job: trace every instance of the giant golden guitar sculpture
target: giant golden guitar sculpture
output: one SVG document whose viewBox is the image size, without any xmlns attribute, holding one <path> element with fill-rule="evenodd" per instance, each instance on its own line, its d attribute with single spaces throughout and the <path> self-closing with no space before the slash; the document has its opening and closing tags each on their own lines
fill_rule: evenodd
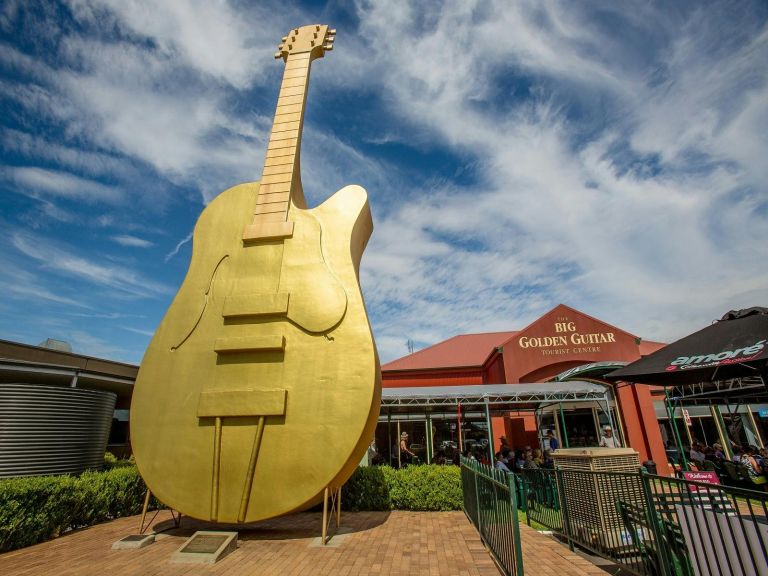
<svg viewBox="0 0 768 576">
<path fill-rule="evenodd" d="M 191 263 L 187 276 L 146 351 L 136 382 L 131 411 L 131 440 L 139 471 L 153 493 L 168 505 L 192 517 L 221 522 L 249 522 L 288 513 L 318 502 L 326 488 L 338 488 L 354 471 L 372 437 L 379 410 L 380 394 L 379 364 L 358 281 L 359 262 L 373 228 L 366 192 L 358 186 L 346 186 L 317 208 L 306 209 L 300 178 L 299 151 L 311 62 L 331 49 L 335 31 L 315 24 L 292 30 L 275 55 L 286 63 L 260 183 L 241 184 L 220 194 L 203 212 L 195 228 Z"/>
</svg>

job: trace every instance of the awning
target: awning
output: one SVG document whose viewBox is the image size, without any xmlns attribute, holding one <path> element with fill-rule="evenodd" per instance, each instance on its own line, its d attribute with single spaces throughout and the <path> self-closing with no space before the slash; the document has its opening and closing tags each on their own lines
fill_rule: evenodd
<svg viewBox="0 0 768 576">
<path fill-rule="evenodd" d="M 552 378 L 552 381 L 560 382 L 586 377 L 600 378 L 606 374 L 615 370 L 622 368 L 627 365 L 627 362 L 619 361 L 601 361 L 577 366 L 563 372 Z"/>
<path fill-rule="evenodd" d="M 548 402 L 607 401 L 608 388 L 592 382 L 580 381 L 563 382 L 477 385 L 457 386 L 386 388 L 382 389 L 381 409 L 410 406 L 415 407 L 438 407 L 483 405 L 487 404 L 495 410 L 516 409 L 523 405 L 537 405 Z"/>
<path fill-rule="evenodd" d="M 751 309 L 729 312 L 721 320 L 605 376 L 609 379 L 663 385 L 680 385 L 721 381 L 742 378 L 766 377 L 768 361 L 768 308 L 752 308 Z"/>
</svg>

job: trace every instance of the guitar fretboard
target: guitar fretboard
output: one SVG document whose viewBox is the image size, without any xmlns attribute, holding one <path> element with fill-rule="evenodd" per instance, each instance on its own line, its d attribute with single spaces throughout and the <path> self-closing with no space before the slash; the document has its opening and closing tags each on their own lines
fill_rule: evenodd
<svg viewBox="0 0 768 576">
<path fill-rule="evenodd" d="M 301 188 L 299 155 L 311 60 L 309 53 L 290 56 L 287 61 L 280 90 L 272 129 L 270 134 L 257 202 L 252 223 L 245 229 L 244 240 L 285 238 L 291 236 L 293 228 L 292 223 L 288 221 L 288 213 L 291 203 L 304 208 L 304 200 Z"/>
</svg>

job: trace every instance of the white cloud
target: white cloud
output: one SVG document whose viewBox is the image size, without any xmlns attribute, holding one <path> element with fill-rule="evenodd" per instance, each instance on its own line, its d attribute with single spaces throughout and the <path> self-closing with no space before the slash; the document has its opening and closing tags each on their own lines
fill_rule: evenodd
<svg viewBox="0 0 768 576">
<path fill-rule="evenodd" d="M 349 182 L 369 189 L 376 229 L 363 261 L 362 280 L 383 360 L 404 354 L 408 336 L 424 345 L 461 332 L 520 328 L 561 301 L 649 339 L 670 339 L 700 326 L 729 308 L 752 305 L 768 298 L 765 243 L 753 240 L 766 228 L 768 165 L 768 30 L 749 2 L 678 5 L 674 10 L 661 4 L 576 4 L 552 0 L 409 2 L 355 2 L 358 30 L 341 30 L 335 51 L 323 66 L 320 98 L 370 107 L 372 134 L 346 120 L 343 110 L 335 112 L 339 127 L 329 132 L 322 104 L 309 102 L 323 129 L 309 116 L 302 159 L 305 188 L 312 204 Z M 41 209 L 62 223 L 73 215 L 68 202 L 112 202 L 141 200 L 152 209 L 147 222 L 161 222 L 179 186 L 194 186 L 204 203 L 230 184 L 257 179 L 274 99 L 255 95 L 257 88 L 274 96 L 281 65 L 269 57 L 284 28 L 317 18 L 290 7 L 270 13 L 271 6 L 244 7 L 225 2 L 168 1 L 163 3 L 72 0 L 70 4 L 82 30 L 120 30 L 120 37 L 59 30 L 58 53 L 47 65 L 10 47 L 0 45 L 0 64 L 33 81 L 0 84 L 0 94 L 17 102 L 26 115 L 52 124 L 64 133 L 56 143 L 10 127 L 2 133 L 3 150 L 31 158 L 36 166 L 9 173 L 42 200 Z M 98 264 L 36 238 L 12 239 L 35 264 L 128 293 L 159 294 L 163 289 L 142 286 L 143 276 L 130 268 Z M 105 212 L 97 220 L 102 226 L 120 220 L 123 231 L 136 230 L 117 213 Z M 432 155 L 456 160 L 442 175 L 428 163 Z M 410 149 L 427 164 L 400 162 Z M 165 258 L 169 262 L 191 238 L 190 233 Z M 43 253 L 50 248 L 55 256 L 44 264 Z M 458 184 L 455 174 L 471 172 Z M 107 186 L 89 179 L 118 183 Z"/>
<path fill-rule="evenodd" d="M 67 333 L 67 339 L 71 342 L 72 346 L 73 352 L 99 358 L 114 358 L 125 354 L 125 350 L 119 345 L 110 340 L 108 341 L 81 330 L 73 330 Z"/>
<path fill-rule="evenodd" d="M 183 246 L 191 241 L 193 236 L 193 232 L 190 232 L 186 237 L 177 243 L 173 250 L 170 251 L 164 258 L 165 262 L 169 261 L 178 254 L 182 246 Z"/>
<path fill-rule="evenodd" d="M 702 56 L 702 44 L 716 43 L 714 19 L 706 37 L 692 24 L 681 31 L 662 27 L 650 62 L 636 62 L 639 52 L 620 47 L 621 33 L 594 25 L 595 18 L 581 7 L 556 3 L 520 3 L 502 8 L 491 3 L 448 2 L 413 14 L 414 6 L 391 2 L 361 5 L 361 22 L 372 46 L 356 69 L 377 71 L 365 80 L 378 82 L 394 114 L 433 134 L 431 140 L 480 161 L 481 182 L 468 188 L 427 191 L 428 196 L 376 223 L 376 233 L 364 260 L 363 277 L 370 309 L 376 318 L 383 358 L 402 355 L 405 334 L 432 334 L 441 339 L 460 332 L 521 327 L 562 300 L 648 338 L 666 339 L 680 336 L 730 308 L 751 305 L 768 296 L 767 247 L 752 242 L 743 251 L 744 231 L 766 229 L 765 162 L 758 159 L 768 153 L 766 67 L 754 68 L 767 53 L 765 29 L 739 47 Z M 569 119 L 570 107 L 599 99 L 607 112 L 622 114 L 611 119 L 612 130 L 584 139 L 585 128 L 593 132 L 592 117 Z M 499 107 L 497 89 L 516 76 L 530 75 L 531 97 Z M 648 83 L 648 65 L 664 67 L 665 81 Z M 660 21 L 669 15 L 645 6 L 647 22 Z M 690 157 L 709 159 L 709 166 L 699 166 Z M 733 194 L 746 184 L 754 193 Z M 399 34 L 417 40 L 397 42 Z"/>
<path fill-rule="evenodd" d="M 254 34 L 254 24 L 265 30 L 273 29 L 277 19 L 271 15 L 269 10 L 254 8 L 249 17 L 226 2 L 198 0 L 169 0 L 161 3 L 138 0 L 120 1 L 115 0 L 87 1 L 73 0 L 71 4 L 80 19 L 100 25 L 111 20 L 138 36 L 152 39 L 158 52 L 166 57 L 181 61 L 201 72 L 240 88 L 246 87 L 255 76 L 262 73 L 268 62 L 256 56 L 278 44 L 279 36 L 272 41 L 263 34 Z"/>
<path fill-rule="evenodd" d="M 14 181 L 21 192 L 35 197 L 39 194 L 64 198 L 82 200 L 89 202 L 119 203 L 123 198 L 123 194 L 119 189 L 90 180 L 85 179 L 69 173 L 36 167 L 18 167 L 7 166 L 0 168 L 5 179 Z"/>
<path fill-rule="evenodd" d="M 126 326 L 119 326 L 124 330 L 150 338 L 153 337 L 155 332 L 152 330 L 146 330 L 138 329 Z"/>
<path fill-rule="evenodd" d="M 20 232 L 14 232 L 11 236 L 11 244 L 21 253 L 37 261 L 42 268 L 55 271 L 97 285 L 114 288 L 136 297 L 153 297 L 159 295 L 173 293 L 169 287 L 144 277 L 136 271 L 123 266 L 113 265 L 107 265 L 89 260 L 66 249 L 35 236 Z"/>
<path fill-rule="evenodd" d="M 116 236 L 112 236 L 112 240 L 119 244 L 123 246 L 129 247 L 148 248 L 154 245 L 154 243 L 145 239 L 144 239 L 129 235 L 120 235 Z"/>
</svg>

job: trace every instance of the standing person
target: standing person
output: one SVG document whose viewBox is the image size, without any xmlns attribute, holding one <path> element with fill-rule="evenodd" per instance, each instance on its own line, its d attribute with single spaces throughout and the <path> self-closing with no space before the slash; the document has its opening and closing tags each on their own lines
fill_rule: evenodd
<svg viewBox="0 0 768 576">
<path fill-rule="evenodd" d="M 401 465 L 405 466 L 411 463 L 413 458 L 416 456 L 409 448 L 408 440 L 408 436 L 407 432 L 402 432 L 400 442 L 400 455 Z"/>
<path fill-rule="evenodd" d="M 556 451 L 559 447 L 559 443 L 558 439 L 554 435 L 553 430 L 547 430 L 546 438 L 548 442 L 550 451 Z"/>
<path fill-rule="evenodd" d="M 506 449 L 507 450 L 511 449 L 510 448 L 506 436 L 503 435 L 499 437 L 500 444 L 499 442 L 499 451 L 502 452 Z"/>
<path fill-rule="evenodd" d="M 606 425 L 603 429 L 603 433 L 601 436 L 599 444 L 600 447 L 613 448 L 617 448 L 621 446 L 618 440 L 612 433 L 612 428 Z"/>
</svg>

